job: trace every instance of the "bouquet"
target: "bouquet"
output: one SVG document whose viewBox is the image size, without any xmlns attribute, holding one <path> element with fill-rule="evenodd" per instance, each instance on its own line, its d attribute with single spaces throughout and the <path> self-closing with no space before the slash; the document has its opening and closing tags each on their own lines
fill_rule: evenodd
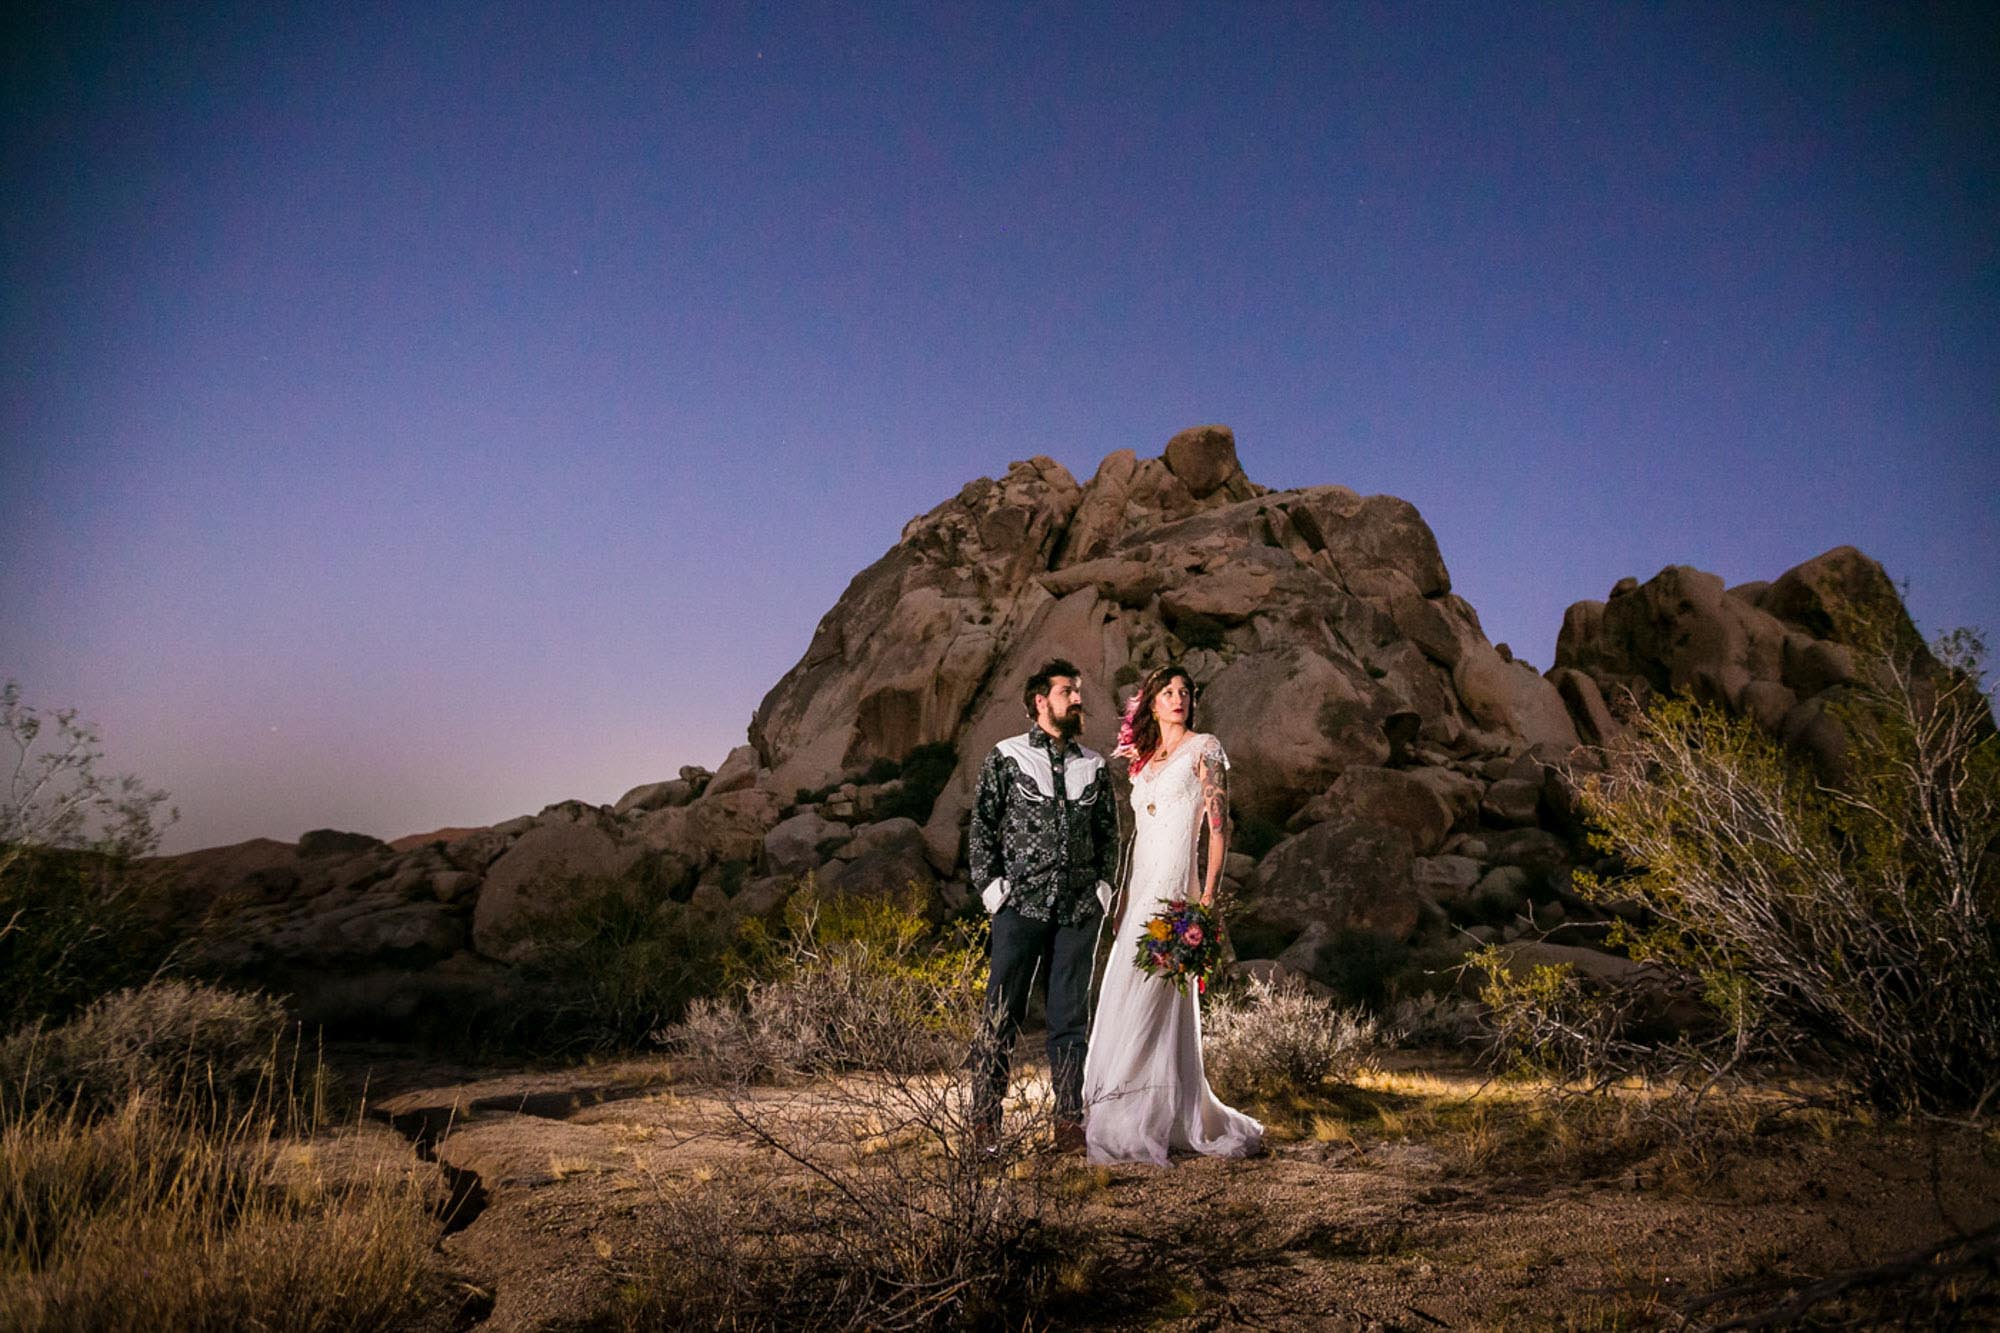
<svg viewBox="0 0 2000 1333">
<path fill-rule="evenodd" d="M 1190 981 L 1205 990 L 1205 978 L 1222 960 L 1223 939 L 1220 924 L 1212 909 L 1195 900 L 1177 899 L 1164 902 L 1162 910 L 1150 919 L 1138 944 L 1135 966 L 1143 972 L 1172 982 L 1184 994 Z"/>
</svg>

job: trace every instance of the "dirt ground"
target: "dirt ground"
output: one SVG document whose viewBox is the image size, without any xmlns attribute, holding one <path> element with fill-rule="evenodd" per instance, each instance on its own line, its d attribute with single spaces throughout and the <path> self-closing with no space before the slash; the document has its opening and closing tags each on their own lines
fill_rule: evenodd
<svg viewBox="0 0 2000 1333">
<path fill-rule="evenodd" d="M 1090 1291 L 1056 1325 L 1113 1328 L 1423 1329 L 1697 1327 L 1782 1301 L 1784 1285 L 1868 1267 L 2000 1223 L 2000 1137 L 1990 1130 L 1879 1125 L 1813 1113 L 1774 1118 L 1725 1149 L 1694 1155 L 1519 1129 L 1535 1122 L 1518 1097 L 1447 1061 L 1405 1058 L 1324 1107 L 1261 1108 L 1273 1127 L 1267 1154 L 1244 1162 L 1189 1158 L 1169 1168 L 1073 1166 L 1070 1192 L 1103 1248 Z M 466 1297 L 459 1323 L 497 1330 L 568 1329 L 600 1322 L 635 1254 L 659 1243 L 662 1183 L 689 1176 L 718 1188 L 780 1168 L 727 1132 L 731 1120 L 717 1091 L 677 1084 L 663 1060 L 528 1073 L 450 1067 L 384 1048 L 336 1052 L 350 1078 L 367 1081 L 369 1105 L 445 1170 L 459 1207 L 442 1247 Z M 1846 1308 L 1863 1322 L 1927 1325 L 1926 1309 L 1882 1294 Z M 1699 1295 L 1744 1283 L 1776 1286 L 1684 1315 Z M 2000 1327 L 2000 1306 L 1990 1292 L 1960 1326 Z"/>
</svg>

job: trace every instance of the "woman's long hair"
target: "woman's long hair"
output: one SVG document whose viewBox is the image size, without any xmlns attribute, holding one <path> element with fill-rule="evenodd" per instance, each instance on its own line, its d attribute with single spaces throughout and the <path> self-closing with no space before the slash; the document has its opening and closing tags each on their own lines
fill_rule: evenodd
<svg viewBox="0 0 2000 1333">
<path fill-rule="evenodd" d="M 1178 678 L 1185 683 L 1190 698 L 1185 724 L 1190 733 L 1195 728 L 1196 714 L 1195 684 L 1185 668 L 1172 664 L 1154 669 L 1145 676 L 1124 715 L 1114 756 L 1130 759 L 1130 773 L 1136 775 L 1150 762 L 1160 743 L 1160 728 L 1152 710 L 1153 701 L 1172 679 Z"/>
</svg>

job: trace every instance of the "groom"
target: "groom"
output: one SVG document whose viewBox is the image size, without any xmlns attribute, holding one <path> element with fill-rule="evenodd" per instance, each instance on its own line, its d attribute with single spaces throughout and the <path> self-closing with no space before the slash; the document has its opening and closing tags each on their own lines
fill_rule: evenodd
<svg viewBox="0 0 2000 1333">
<path fill-rule="evenodd" d="M 1027 680 L 1022 699 L 1033 724 L 1024 735 L 1002 740 L 987 757 L 979 777 L 969 832 L 970 876 L 992 918 L 990 968 L 986 1002 L 989 1037 L 977 1050 L 975 1128 L 989 1140 L 998 1135 L 1011 1055 L 1038 972 L 1046 979 L 1049 1058 L 1056 1105 L 1057 1149 L 1079 1149 L 1083 1142 L 1082 1080 L 1088 1032 L 1088 1001 L 1098 924 L 1109 903 L 1118 847 L 1117 818 L 1109 770 L 1101 756 L 1075 742 L 1085 720 L 1077 666 L 1056 658 Z"/>
</svg>

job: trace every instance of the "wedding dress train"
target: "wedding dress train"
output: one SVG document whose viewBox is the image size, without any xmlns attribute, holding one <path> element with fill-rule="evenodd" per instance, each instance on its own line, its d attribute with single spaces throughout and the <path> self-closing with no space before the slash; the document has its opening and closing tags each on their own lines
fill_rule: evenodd
<svg viewBox="0 0 2000 1333">
<path fill-rule="evenodd" d="M 1165 761 L 1149 764 L 1133 779 L 1131 799 L 1136 831 L 1127 888 L 1088 1043 L 1084 1079 L 1087 1154 L 1092 1162 L 1140 1161 L 1166 1166 L 1170 1149 L 1227 1157 L 1253 1155 L 1261 1146 L 1263 1127 L 1254 1119 L 1223 1104 L 1210 1090 L 1203 1068 L 1199 998 L 1192 985 L 1184 994 L 1169 981 L 1144 973 L 1133 964 L 1139 941 L 1164 901 L 1200 895 L 1198 850 L 1207 782 L 1219 783 L 1228 761 L 1213 735 L 1189 735 Z"/>
</svg>

